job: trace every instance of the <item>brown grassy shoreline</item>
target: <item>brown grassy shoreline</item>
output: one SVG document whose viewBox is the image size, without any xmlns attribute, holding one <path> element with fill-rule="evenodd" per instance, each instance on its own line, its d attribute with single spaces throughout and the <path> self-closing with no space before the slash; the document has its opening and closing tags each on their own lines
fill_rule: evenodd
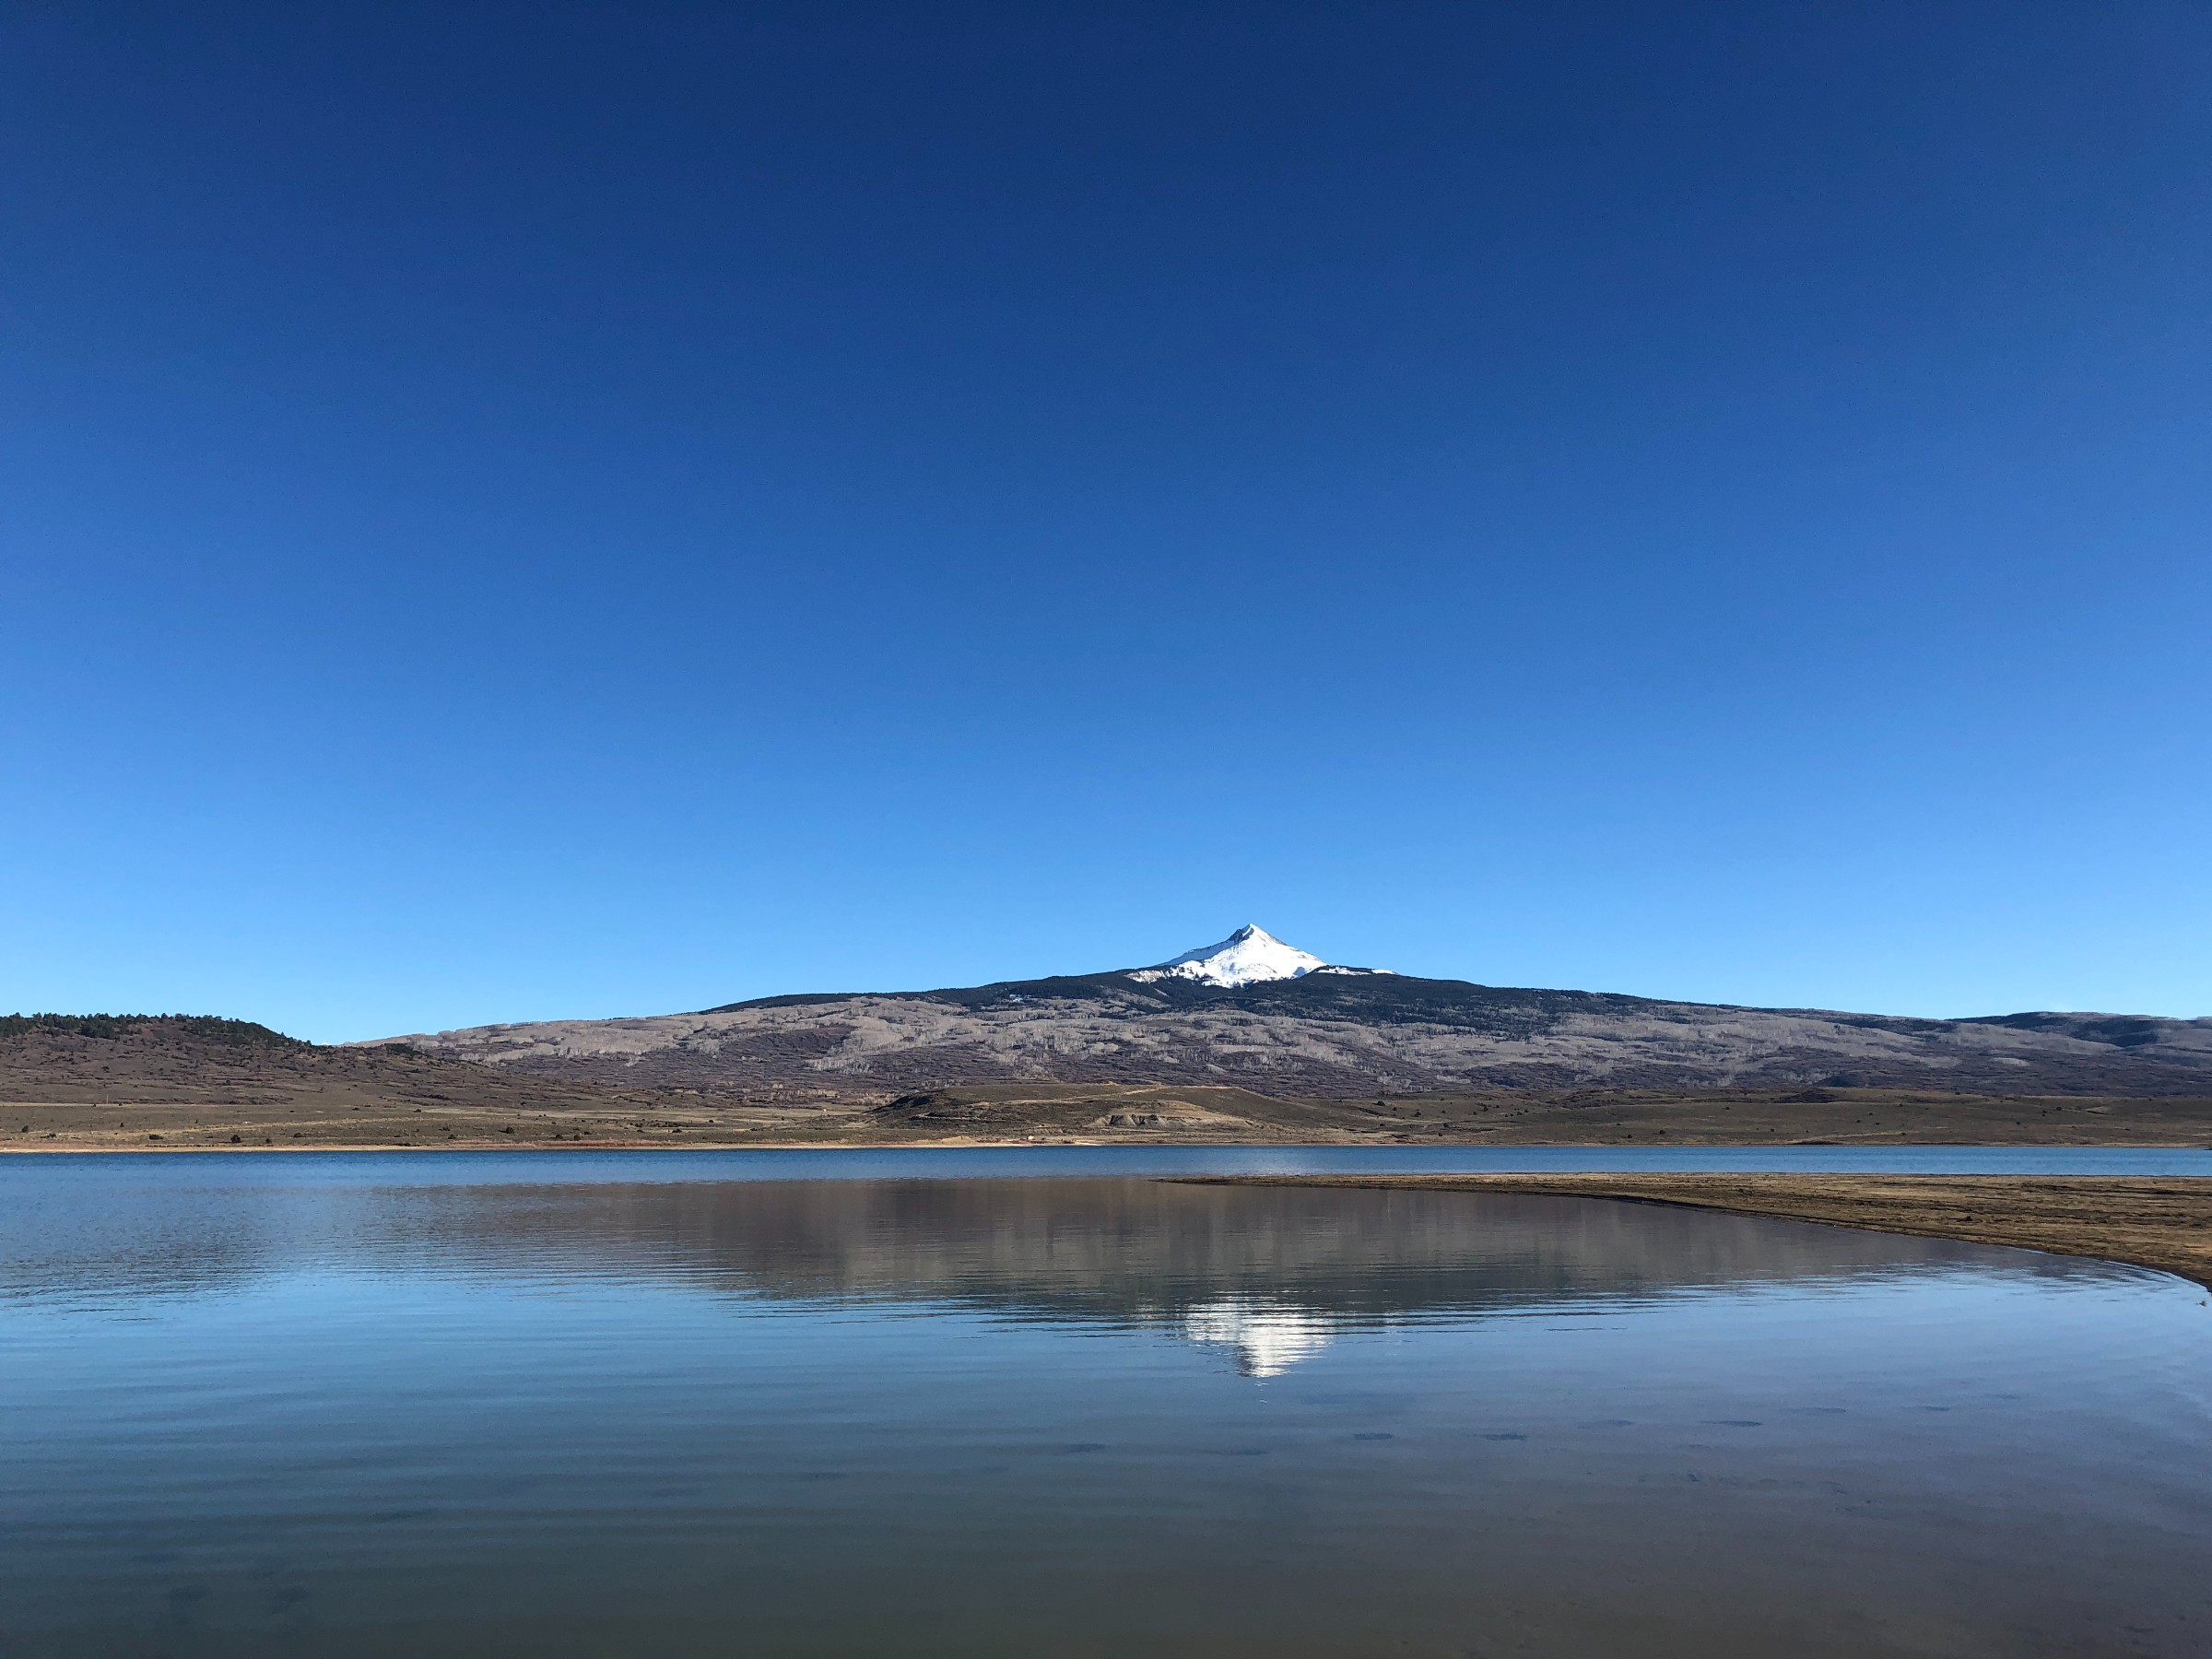
<svg viewBox="0 0 2212 1659">
<path fill-rule="evenodd" d="M 620 1093 L 417 1055 L 312 1051 L 246 1056 L 235 1065 L 84 1042 L 85 1054 L 0 1053 L 0 1150 L 469 1147 L 1112 1144 L 1116 1145 L 1622 1146 L 1637 1147 L 1981 1145 L 2203 1147 L 2212 1142 L 2212 1098 L 1989 1097 L 1881 1090 L 1594 1091 L 1324 1100 L 1272 1099 L 1232 1088 L 1046 1084 L 926 1091 L 866 1099 L 763 1101 L 677 1092 Z"/>
<path fill-rule="evenodd" d="M 1557 1174 L 1175 1177 L 1192 1184 L 1310 1186 L 1542 1194 L 1663 1204 L 2036 1250 L 2155 1268 L 2212 1288 L 2212 1179 L 2159 1177 L 1640 1172 L 1616 1175 Z"/>
</svg>

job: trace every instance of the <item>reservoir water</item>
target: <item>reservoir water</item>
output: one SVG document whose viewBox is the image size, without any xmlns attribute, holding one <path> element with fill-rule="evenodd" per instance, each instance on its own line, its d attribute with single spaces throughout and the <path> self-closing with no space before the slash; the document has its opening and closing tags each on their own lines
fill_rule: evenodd
<svg viewBox="0 0 2212 1659">
<path fill-rule="evenodd" d="M 470 1155 L 22 1158 L 0 1168 L 0 1650 L 11 1655 L 1464 1654 L 2212 1654 L 2212 1310 L 2201 1287 L 2143 1270 L 2000 1249 L 1602 1201 L 1509 1195 L 1189 1186 L 1151 1178 L 1167 1155 L 1012 1154 Z M 1473 1167 L 1399 1154 L 1390 1167 Z"/>
</svg>

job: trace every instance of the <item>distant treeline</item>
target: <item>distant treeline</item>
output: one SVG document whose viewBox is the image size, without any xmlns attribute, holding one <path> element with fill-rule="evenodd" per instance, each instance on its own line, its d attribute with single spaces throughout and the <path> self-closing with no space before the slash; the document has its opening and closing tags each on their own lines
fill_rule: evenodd
<svg viewBox="0 0 2212 1659">
<path fill-rule="evenodd" d="M 149 1026 L 161 1028 L 162 1034 L 244 1047 L 302 1047 L 311 1045 L 257 1023 L 210 1016 L 21 1013 L 0 1016 L 0 1040 L 17 1040 L 38 1031 L 112 1041 Z"/>
</svg>

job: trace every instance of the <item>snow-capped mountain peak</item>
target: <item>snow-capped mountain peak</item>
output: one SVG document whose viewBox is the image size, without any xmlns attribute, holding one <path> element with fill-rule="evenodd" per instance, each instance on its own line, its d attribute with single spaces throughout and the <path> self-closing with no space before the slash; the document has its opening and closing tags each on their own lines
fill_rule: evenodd
<svg viewBox="0 0 2212 1659">
<path fill-rule="evenodd" d="M 1301 977 L 1328 966 L 1322 959 L 1280 941 L 1255 926 L 1247 924 L 1221 942 L 1189 951 L 1156 968 L 1137 971 L 1130 976 L 1145 982 L 1172 976 L 1231 989 L 1256 982 Z"/>
</svg>

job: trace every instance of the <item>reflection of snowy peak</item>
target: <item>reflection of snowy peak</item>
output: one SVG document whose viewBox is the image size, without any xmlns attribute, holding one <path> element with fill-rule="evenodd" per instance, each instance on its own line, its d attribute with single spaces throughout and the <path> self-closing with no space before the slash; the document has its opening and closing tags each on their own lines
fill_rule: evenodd
<svg viewBox="0 0 2212 1659">
<path fill-rule="evenodd" d="M 1184 1335 L 1194 1342 L 1227 1345 L 1238 1350 L 1238 1369 L 1248 1376 L 1262 1379 L 1275 1377 L 1327 1345 L 1334 1334 L 1334 1323 L 1325 1315 L 1289 1306 L 1259 1302 L 1248 1298 L 1228 1297 L 1193 1308 L 1184 1319 Z"/>
<path fill-rule="evenodd" d="M 1288 945 L 1250 924 L 1220 942 L 1191 951 L 1159 967 L 1133 971 L 1130 976 L 1143 983 L 1175 977 L 1227 988 L 1234 988 L 1258 982 L 1299 978 L 1313 972 L 1359 972 L 1367 971 L 1335 968 L 1312 954 Z"/>
</svg>

